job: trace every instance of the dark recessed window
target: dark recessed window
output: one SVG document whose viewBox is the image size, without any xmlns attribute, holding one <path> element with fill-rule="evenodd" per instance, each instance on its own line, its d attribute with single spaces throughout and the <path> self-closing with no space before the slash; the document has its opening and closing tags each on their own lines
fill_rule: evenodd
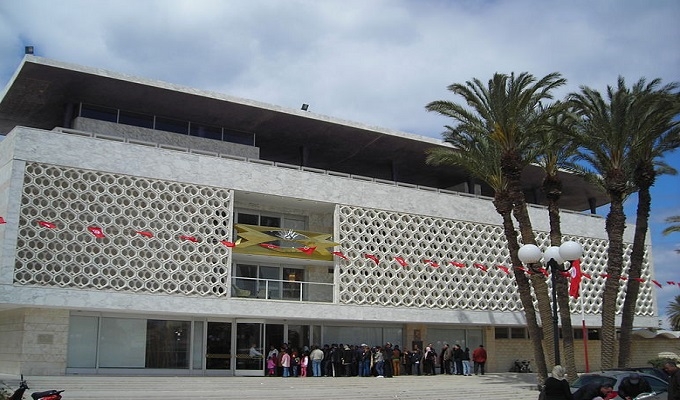
<svg viewBox="0 0 680 400">
<path fill-rule="evenodd" d="M 146 128 L 153 128 L 153 116 L 142 114 L 125 111 L 121 111 L 119 118 L 119 123 L 124 124 Z"/>
<path fill-rule="evenodd" d="M 224 136 L 223 140 L 227 142 L 242 144 L 252 146 L 254 145 L 254 134 L 224 129 Z"/>
<path fill-rule="evenodd" d="M 109 108 L 105 107 L 83 104 L 82 103 L 80 112 L 80 116 L 93 119 L 104 121 L 113 122 L 117 122 L 118 116 L 118 110 L 113 108 Z"/>
<path fill-rule="evenodd" d="M 219 127 L 217 127 L 192 123 L 190 129 L 190 135 L 193 136 L 218 140 L 222 140 L 222 129 Z"/>
<path fill-rule="evenodd" d="M 183 121 L 175 120 L 167 118 L 160 117 L 156 117 L 155 125 L 155 129 L 164 131 L 184 134 L 188 134 L 188 121 Z"/>
<path fill-rule="evenodd" d="M 526 328 L 511 328 L 511 338 L 514 339 L 523 339 L 527 338 Z"/>
<path fill-rule="evenodd" d="M 509 329 L 506 327 L 496 327 L 495 330 L 495 339 L 508 339 L 509 337 Z"/>
</svg>

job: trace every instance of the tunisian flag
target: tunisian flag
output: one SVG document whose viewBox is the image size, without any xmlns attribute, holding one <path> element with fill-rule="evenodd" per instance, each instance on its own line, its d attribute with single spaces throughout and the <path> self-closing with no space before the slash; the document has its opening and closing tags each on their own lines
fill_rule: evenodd
<svg viewBox="0 0 680 400">
<path fill-rule="evenodd" d="M 578 298 L 579 294 L 580 283 L 583 276 L 580 265 L 580 260 L 578 259 L 572 262 L 572 270 L 570 271 L 571 277 L 569 287 L 569 294 L 571 297 Z"/>
</svg>

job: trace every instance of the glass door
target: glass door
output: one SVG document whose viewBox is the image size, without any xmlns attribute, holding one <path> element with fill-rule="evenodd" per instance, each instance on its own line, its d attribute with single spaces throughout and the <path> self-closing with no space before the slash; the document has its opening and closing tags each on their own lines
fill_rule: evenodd
<svg viewBox="0 0 680 400">
<path fill-rule="evenodd" d="M 239 320 L 236 324 L 236 356 L 235 375 L 242 376 L 264 376 L 264 364 L 266 351 L 263 347 L 264 340 L 264 325 L 263 321 L 253 321 Z"/>
<path fill-rule="evenodd" d="M 232 322 L 207 322 L 206 349 L 206 370 L 231 370 L 232 356 Z"/>
</svg>

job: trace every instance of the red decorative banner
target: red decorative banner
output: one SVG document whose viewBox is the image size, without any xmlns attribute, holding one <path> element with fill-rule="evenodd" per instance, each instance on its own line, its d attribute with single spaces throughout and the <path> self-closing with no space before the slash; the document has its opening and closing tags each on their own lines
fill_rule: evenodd
<svg viewBox="0 0 680 400">
<path fill-rule="evenodd" d="M 95 237 L 96 238 L 101 239 L 99 238 L 104 238 L 105 236 L 102 229 L 100 227 L 94 226 L 90 226 L 87 228 Z"/>
<path fill-rule="evenodd" d="M 403 267 L 407 267 L 408 265 L 404 258 L 399 256 L 398 256 L 393 259 Z"/>
<path fill-rule="evenodd" d="M 379 260 L 378 257 L 375 256 L 370 254 L 364 254 L 364 257 L 372 260 L 377 264 L 379 264 Z"/>
<path fill-rule="evenodd" d="M 505 266 L 499 265 L 495 266 L 500 269 L 506 273 L 506 274 L 510 274 L 509 268 Z"/>
<path fill-rule="evenodd" d="M 0 224 L 6 224 L 6 223 L 5 219 L 1 216 L 0 217 Z"/>
<path fill-rule="evenodd" d="M 185 235 L 180 235 L 179 238 L 180 240 L 194 242 L 192 243 L 197 243 L 198 241 L 197 237 Z"/>
<path fill-rule="evenodd" d="M 466 264 L 454 261 L 452 261 L 449 263 L 456 267 L 461 268 L 465 268 L 466 266 Z"/>
<path fill-rule="evenodd" d="M 660 288 L 662 288 L 662 286 L 658 281 L 654 280 L 652 280 L 653 283 Z"/>
<path fill-rule="evenodd" d="M 148 231 L 143 231 L 135 230 L 135 234 L 136 233 L 143 236 L 148 238 L 152 238 L 154 236 L 153 233 L 152 233 Z"/>
<path fill-rule="evenodd" d="M 424 262 L 435 268 L 439 268 L 439 264 L 436 261 L 428 259 L 424 259 L 423 262 Z"/>
<path fill-rule="evenodd" d="M 56 228 L 56 224 L 49 222 L 41 220 L 40 220 L 36 222 L 42 227 L 52 229 Z"/>
<path fill-rule="evenodd" d="M 484 265 L 480 263 L 473 263 L 473 265 L 474 267 L 479 269 L 485 272 L 489 269 Z"/>
<path fill-rule="evenodd" d="M 229 248 L 232 248 L 236 246 L 236 243 L 225 240 L 220 241 L 220 243 Z"/>
<path fill-rule="evenodd" d="M 297 249 L 304 253 L 308 255 L 311 255 L 316 249 L 316 247 L 302 247 Z"/>
<path fill-rule="evenodd" d="M 275 250 L 280 248 L 281 247 L 273 244 L 267 243 L 259 243 L 259 246 L 272 250 Z"/>
<path fill-rule="evenodd" d="M 348 259 L 342 252 L 338 251 L 332 251 L 331 253 L 346 260 L 348 260 Z"/>
</svg>

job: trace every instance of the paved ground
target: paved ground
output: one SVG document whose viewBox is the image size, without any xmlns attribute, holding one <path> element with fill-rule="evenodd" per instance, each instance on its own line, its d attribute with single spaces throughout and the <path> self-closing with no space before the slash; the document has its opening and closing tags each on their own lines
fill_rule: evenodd
<svg viewBox="0 0 680 400">
<path fill-rule="evenodd" d="M 31 392 L 52 389 L 64 389 L 64 400 L 86 399 L 91 400 L 126 399 L 183 400 L 189 399 L 280 400 L 320 399 L 328 400 L 339 399 L 364 399 L 368 400 L 405 399 L 434 400 L 443 399 L 508 400 L 534 400 L 538 397 L 535 374 L 500 373 L 469 377 L 459 376 L 403 376 L 392 378 L 278 378 L 256 377 L 175 377 L 103 376 L 24 376 L 31 388 L 24 396 L 29 400 Z M 0 381 L 14 389 L 18 386 L 18 377 L 0 374 Z"/>
</svg>

